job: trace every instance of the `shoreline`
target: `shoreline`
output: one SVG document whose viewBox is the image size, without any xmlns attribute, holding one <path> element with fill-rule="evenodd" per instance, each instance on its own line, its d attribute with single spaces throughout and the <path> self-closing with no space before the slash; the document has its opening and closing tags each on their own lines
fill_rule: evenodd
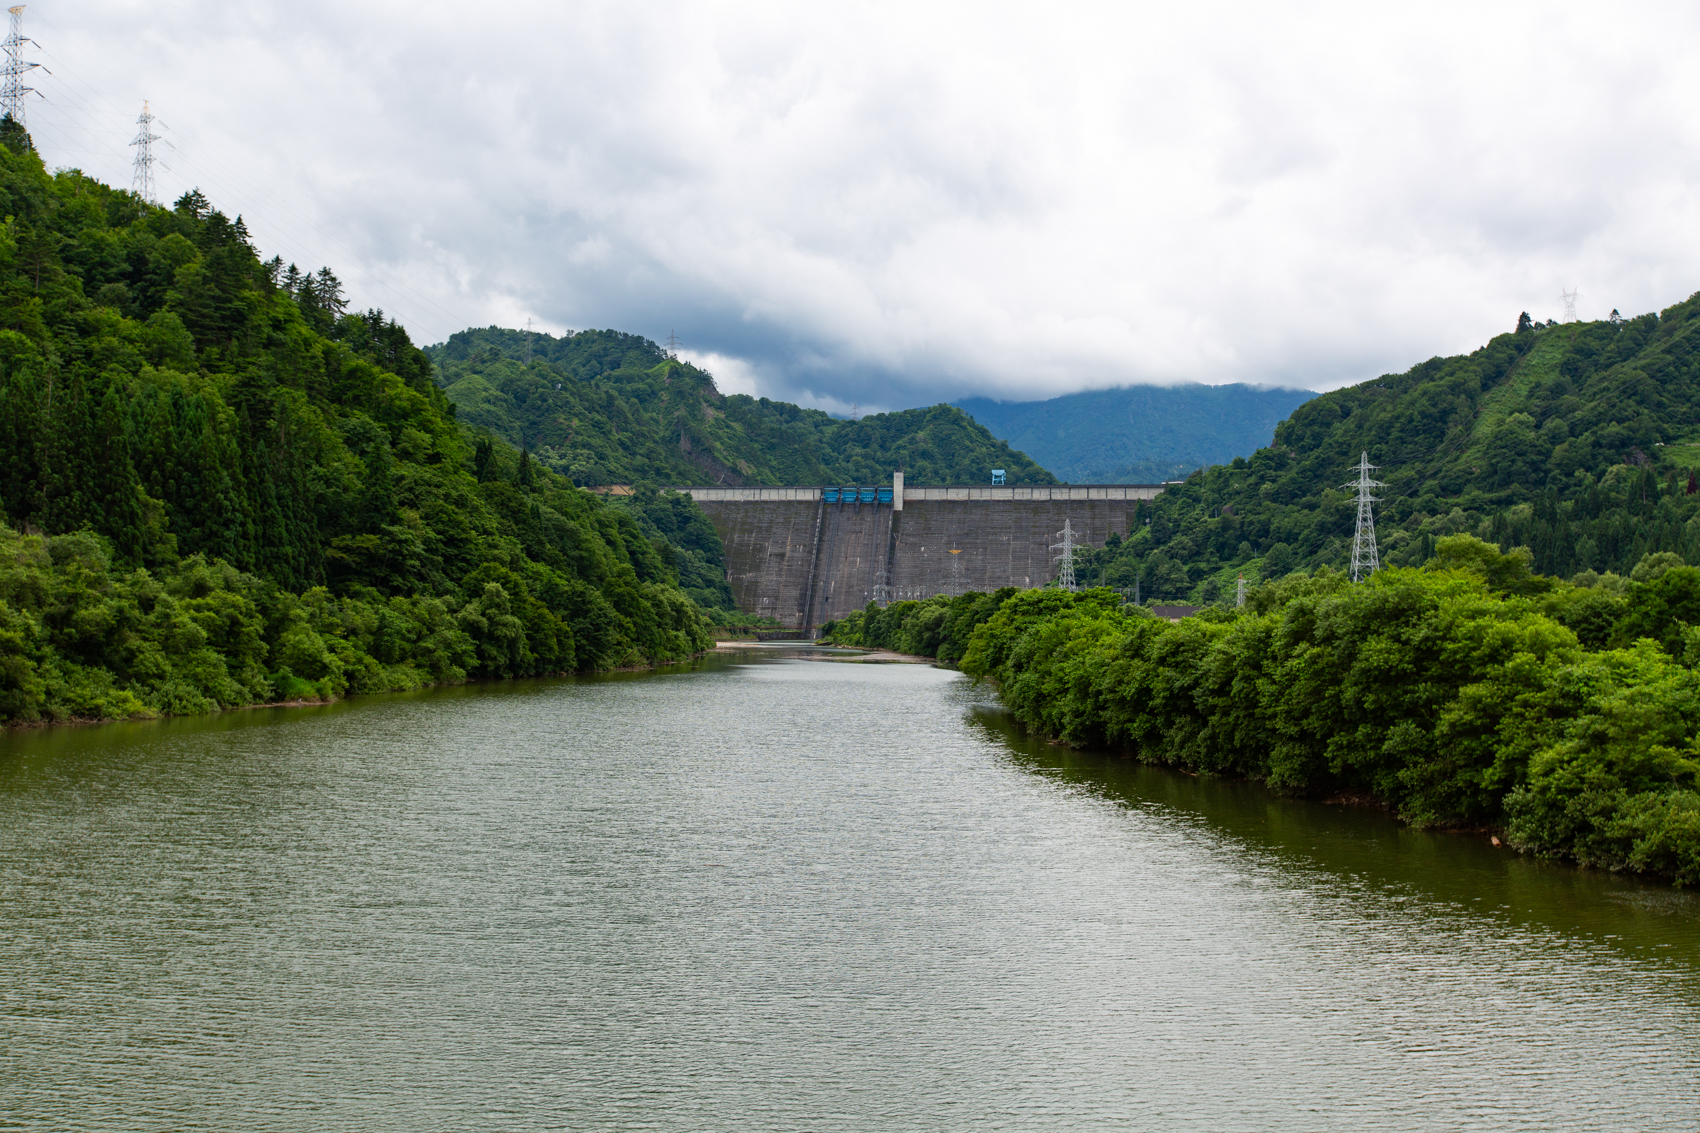
<svg viewBox="0 0 1700 1133">
<path fill-rule="evenodd" d="M 536 680 L 596 676 L 619 673 L 636 673 L 653 671 L 698 660 L 719 651 L 716 647 L 694 654 L 684 660 L 586 671 L 560 671 L 531 674 L 521 677 L 494 677 L 472 678 L 459 681 L 433 681 L 402 689 L 384 689 L 325 699 L 294 699 L 221 706 L 205 712 L 187 713 L 162 713 L 116 717 L 73 717 L 33 720 L 8 720 L 0 724 L 0 733 L 16 730 L 76 727 L 122 723 L 137 723 L 177 719 L 191 719 L 216 716 L 233 712 L 279 708 L 325 707 L 367 696 L 396 695 L 432 689 L 464 687 L 516 680 Z"/>
<path fill-rule="evenodd" d="M 936 658 L 907 654 L 885 649 L 828 645 L 817 642 L 760 642 L 737 639 L 716 640 L 713 653 L 732 653 L 758 649 L 781 651 L 788 649 L 830 649 L 854 652 L 857 656 L 824 656 L 809 659 L 839 663 L 892 664 L 918 664 L 934 666 L 938 664 Z"/>
</svg>

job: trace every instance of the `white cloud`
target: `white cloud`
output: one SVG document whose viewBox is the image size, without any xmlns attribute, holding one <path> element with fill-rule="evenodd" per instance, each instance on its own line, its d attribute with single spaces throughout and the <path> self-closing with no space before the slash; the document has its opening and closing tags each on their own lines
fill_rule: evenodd
<svg viewBox="0 0 1700 1133">
<path fill-rule="evenodd" d="M 742 359 L 714 353 L 679 349 L 678 354 L 679 358 L 694 365 L 712 376 L 719 391 L 725 395 L 740 394 L 752 396 L 761 396 L 761 384 L 754 368 Z"/>
<path fill-rule="evenodd" d="M 145 95 L 172 128 L 161 181 L 172 193 L 197 183 L 223 208 L 244 213 L 265 251 L 339 270 L 359 304 L 384 306 L 430 342 L 466 325 L 611 326 L 661 339 L 675 328 L 727 383 L 831 406 L 924 404 L 968 393 L 1026 397 L 1134 381 L 1245 381 L 1329 387 L 1478 345 L 1528 311 L 1556 317 L 1561 288 L 1581 286 L 1583 317 L 1656 309 L 1700 287 L 1700 162 L 1695 11 L 1677 4 L 1430 5 L 1408 11 L 1336 4 L 1065 5 L 489 4 L 473 12 L 453 4 L 67 4 L 44 0 L 25 14 L 52 70 L 30 121 L 47 156 L 126 184 L 134 114 Z"/>
</svg>

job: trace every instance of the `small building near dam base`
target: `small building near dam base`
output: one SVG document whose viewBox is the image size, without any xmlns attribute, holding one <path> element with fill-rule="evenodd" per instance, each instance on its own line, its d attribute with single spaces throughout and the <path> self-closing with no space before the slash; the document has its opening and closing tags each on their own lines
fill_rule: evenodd
<svg viewBox="0 0 1700 1133">
<path fill-rule="evenodd" d="M 717 530 L 725 546 L 728 580 L 741 611 L 774 619 L 788 630 L 809 631 L 867 605 L 1012 586 L 1026 588 L 1046 585 L 1058 573 L 1052 546 L 1069 520 L 1077 546 L 1102 546 L 1111 533 L 1126 537 L 1137 506 L 1163 492 L 1164 485 L 906 486 L 898 472 L 890 486 L 743 487 L 739 486 L 674 487 L 669 490 L 691 495 Z"/>
</svg>

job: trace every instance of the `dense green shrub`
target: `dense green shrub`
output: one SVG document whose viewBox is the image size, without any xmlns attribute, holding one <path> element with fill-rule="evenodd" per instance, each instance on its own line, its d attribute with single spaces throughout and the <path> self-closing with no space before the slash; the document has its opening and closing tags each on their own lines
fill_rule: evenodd
<svg viewBox="0 0 1700 1133">
<path fill-rule="evenodd" d="M 115 568 L 103 541 L 87 533 L 24 536 L 0 524 L 0 719 L 27 721 L 185 714 L 272 700 L 325 699 L 446 682 L 647 664 L 684 658 L 712 645 L 698 610 L 678 590 L 629 577 L 604 592 L 538 563 L 484 564 L 444 595 L 390 595 L 360 587 L 340 595 L 320 586 L 297 595 L 226 564 L 197 556 L 158 570 Z"/>
<path fill-rule="evenodd" d="M 936 658 L 945 665 L 958 663 L 975 628 L 993 615 L 1005 601 L 1020 592 L 1011 586 L 992 593 L 970 592 L 954 598 L 941 595 L 922 601 L 902 601 L 882 608 L 873 603 L 838 620 L 825 623 L 820 629 L 820 639 L 841 645 L 881 649 Z"/>
</svg>

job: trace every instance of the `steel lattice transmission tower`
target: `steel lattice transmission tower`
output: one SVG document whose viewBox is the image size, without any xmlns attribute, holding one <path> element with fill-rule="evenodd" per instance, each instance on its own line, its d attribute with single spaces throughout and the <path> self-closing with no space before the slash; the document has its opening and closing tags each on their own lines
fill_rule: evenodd
<svg viewBox="0 0 1700 1133">
<path fill-rule="evenodd" d="M 1236 608 L 1244 607 L 1246 596 L 1246 581 L 1242 572 L 1238 577 L 1236 591 Z"/>
<path fill-rule="evenodd" d="M 148 102 L 144 100 L 144 108 L 137 120 L 139 129 L 137 137 L 129 144 L 138 149 L 133 164 L 132 192 L 146 202 L 155 203 L 155 186 L 152 167 L 154 160 L 152 143 L 163 139 L 152 131 L 152 125 L 157 119 L 152 115 Z"/>
<path fill-rule="evenodd" d="M 1379 562 L 1375 536 L 1372 504 L 1379 501 L 1369 493 L 1372 488 L 1384 486 L 1382 482 L 1372 480 L 1369 474 L 1380 466 L 1368 465 L 1367 450 L 1361 454 L 1360 464 L 1356 468 L 1359 479 L 1341 486 L 1356 490 L 1358 507 L 1355 533 L 1352 546 L 1350 571 L 1353 583 L 1357 582 L 1378 570 Z"/>
<path fill-rule="evenodd" d="M 1564 322 L 1568 323 L 1578 321 L 1576 310 L 1576 302 L 1579 297 L 1579 290 L 1561 291 L 1561 297 L 1564 307 Z"/>
<path fill-rule="evenodd" d="M 25 106 L 27 94 L 35 93 L 35 88 L 23 85 L 22 77 L 41 64 L 20 59 L 20 53 L 23 43 L 35 43 L 23 35 L 22 17 L 26 7 L 19 5 L 9 8 L 10 19 L 9 34 L 4 42 L 5 58 L 4 84 L 0 88 L 0 112 L 10 116 L 19 126 L 27 128 Z"/>
<path fill-rule="evenodd" d="M 1060 564 L 1058 579 L 1059 587 L 1071 592 L 1077 590 L 1074 568 L 1075 534 L 1070 520 L 1066 519 L 1064 528 L 1056 534 L 1060 539 L 1060 543 L 1051 545 L 1050 549 L 1062 551 L 1056 559 Z"/>
</svg>

